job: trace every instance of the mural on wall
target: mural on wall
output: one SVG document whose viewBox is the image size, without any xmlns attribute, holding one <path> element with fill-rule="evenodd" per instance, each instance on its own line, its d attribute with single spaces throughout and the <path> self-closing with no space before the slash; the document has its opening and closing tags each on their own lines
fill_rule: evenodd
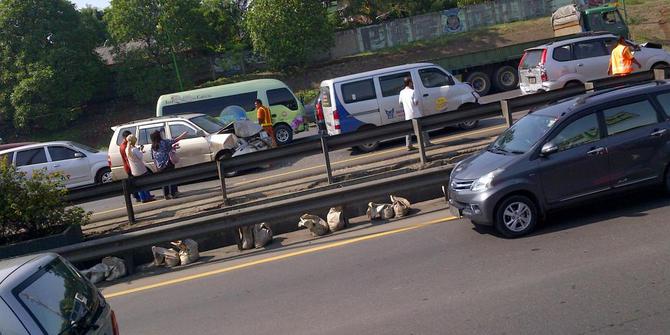
<svg viewBox="0 0 670 335">
<path fill-rule="evenodd" d="M 409 18 L 404 19 L 396 20 L 386 23 L 386 30 L 389 35 L 387 39 L 390 46 L 406 43 L 413 41 L 411 27 Z"/>
<path fill-rule="evenodd" d="M 384 25 L 375 25 L 366 27 L 358 28 L 360 39 L 362 43 L 363 50 L 376 50 L 384 48 L 387 46 L 387 32 Z"/>
<path fill-rule="evenodd" d="M 462 32 L 466 30 L 464 22 L 466 22 L 462 16 L 460 8 L 454 8 L 452 9 L 446 10 L 442 12 L 442 21 L 443 33 L 453 33 Z"/>
<path fill-rule="evenodd" d="M 414 40 L 419 40 L 435 38 L 443 33 L 441 27 L 441 23 L 442 16 L 430 14 L 418 16 L 411 18 L 413 33 Z"/>
</svg>

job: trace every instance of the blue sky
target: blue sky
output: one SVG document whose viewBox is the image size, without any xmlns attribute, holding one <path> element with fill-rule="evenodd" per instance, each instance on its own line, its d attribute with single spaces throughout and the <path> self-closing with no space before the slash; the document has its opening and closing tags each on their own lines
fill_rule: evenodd
<svg viewBox="0 0 670 335">
<path fill-rule="evenodd" d="M 86 5 L 90 5 L 101 9 L 108 7 L 109 5 L 110 0 L 71 0 L 77 7 L 79 9 L 86 7 Z"/>
</svg>

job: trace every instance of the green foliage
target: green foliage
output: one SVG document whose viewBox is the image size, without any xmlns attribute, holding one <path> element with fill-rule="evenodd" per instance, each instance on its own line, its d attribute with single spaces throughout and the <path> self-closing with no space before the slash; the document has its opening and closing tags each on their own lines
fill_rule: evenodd
<svg viewBox="0 0 670 335">
<path fill-rule="evenodd" d="M 93 37 L 97 46 L 103 45 L 110 37 L 105 23 L 103 20 L 104 12 L 98 9 L 93 7 L 88 6 L 80 10 L 82 24 L 83 24 L 89 35 Z"/>
<path fill-rule="evenodd" d="M 0 119 L 12 123 L 16 128 L 26 130 L 44 129 L 52 130 L 65 125 L 80 115 L 82 105 L 95 94 L 104 71 L 101 61 L 93 51 L 96 44 L 94 37 L 82 22 L 80 15 L 71 3 L 65 0 L 42 1 L 38 0 L 2 0 L 0 4 Z"/>
<path fill-rule="evenodd" d="M 254 50 L 266 58 L 271 68 L 281 68 L 289 66 L 300 66 L 306 64 L 313 56 L 330 48 L 334 39 L 333 28 L 327 19 L 327 9 L 321 2 L 315 1 L 289 0 L 254 0 L 250 9 L 245 18 L 245 27 L 249 34 Z"/>
<path fill-rule="evenodd" d="M 245 36 L 242 25 L 243 11 L 236 2 L 229 0 L 203 0 L 202 5 L 202 13 L 206 23 L 212 36 L 208 41 L 208 49 L 218 53 L 229 52 L 231 51 L 239 53 L 249 46 L 249 43 Z"/>
<path fill-rule="evenodd" d="M 84 225 L 88 223 L 90 213 L 86 213 L 81 207 L 71 207 L 64 201 L 67 191 L 64 186 L 66 177 L 61 174 L 48 174 L 43 170 L 36 170 L 31 178 L 27 177 L 25 173 L 19 172 L 4 159 L 0 159 L 0 194 L 4 195 L 0 199 L 0 243 L 5 244 L 17 242 L 24 240 L 46 236 L 62 231 L 66 227 L 72 225 Z"/>
</svg>

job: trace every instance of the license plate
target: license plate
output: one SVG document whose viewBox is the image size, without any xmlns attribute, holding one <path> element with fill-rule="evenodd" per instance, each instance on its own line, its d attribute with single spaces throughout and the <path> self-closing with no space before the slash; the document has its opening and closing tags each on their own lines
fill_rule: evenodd
<svg viewBox="0 0 670 335">
<path fill-rule="evenodd" d="M 534 77 L 528 77 L 529 83 L 531 84 L 535 84 L 536 82 L 536 78 Z"/>
</svg>

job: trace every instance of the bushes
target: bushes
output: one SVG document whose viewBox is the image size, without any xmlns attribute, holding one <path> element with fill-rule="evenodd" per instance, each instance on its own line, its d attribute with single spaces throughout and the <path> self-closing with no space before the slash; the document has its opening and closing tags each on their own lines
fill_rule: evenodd
<svg viewBox="0 0 670 335">
<path fill-rule="evenodd" d="M 83 225 L 88 223 L 90 213 L 86 213 L 81 207 L 68 208 L 65 199 L 67 192 L 64 186 L 66 178 L 63 174 L 48 174 L 43 170 L 36 170 L 31 179 L 26 174 L 18 171 L 4 159 L 0 158 L 0 245 L 8 244 L 46 236 L 62 232 L 67 227 L 71 225 Z"/>
</svg>

